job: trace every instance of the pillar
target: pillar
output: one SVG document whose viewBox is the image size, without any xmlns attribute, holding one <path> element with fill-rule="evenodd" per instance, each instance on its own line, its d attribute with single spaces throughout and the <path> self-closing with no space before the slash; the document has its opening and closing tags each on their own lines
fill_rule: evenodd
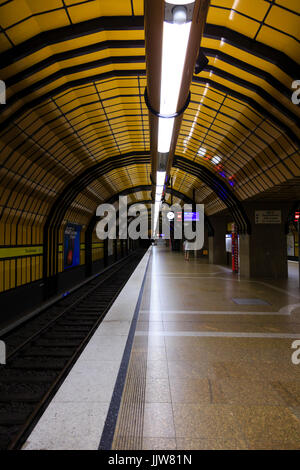
<svg viewBox="0 0 300 470">
<path fill-rule="evenodd" d="M 250 278 L 250 235 L 246 234 L 240 234 L 239 237 L 239 270 L 241 277 L 246 278 Z"/>
<path fill-rule="evenodd" d="M 214 236 L 210 236 L 208 239 L 209 247 L 208 246 L 209 252 L 209 263 L 213 264 L 217 264 L 224 265 L 227 263 L 226 246 L 225 238 L 226 234 L 227 222 L 226 218 L 222 216 L 216 216 L 210 218 L 214 229 Z"/>
<path fill-rule="evenodd" d="M 240 235 L 240 273 L 242 277 L 247 277 L 277 279 L 282 279 L 287 278 L 288 274 L 287 253 L 287 241 L 285 227 L 288 211 L 288 205 L 283 203 L 273 203 L 253 202 L 244 204 L 251 224 L 251 235 Z"/>
</svg>

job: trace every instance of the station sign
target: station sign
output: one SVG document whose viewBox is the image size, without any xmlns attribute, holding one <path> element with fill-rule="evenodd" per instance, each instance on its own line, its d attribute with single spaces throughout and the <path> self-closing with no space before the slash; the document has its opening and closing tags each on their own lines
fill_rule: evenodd
<svg viewBox="0 0 300 470">
<path fill-rule="evenodd" d="M 200 219 L 199 212 L 184 212 L 184 220 L 185 222 L 192 221 L 199 221 Z M 176 212 L 176 216 L 175 220 L 178 221 L 182 221 L 182 212 Z"/>
<path fill-rule="evenodd" d="M 199 212 L 184 212 L 184 221 L 199 221 Z"/>
</svg>

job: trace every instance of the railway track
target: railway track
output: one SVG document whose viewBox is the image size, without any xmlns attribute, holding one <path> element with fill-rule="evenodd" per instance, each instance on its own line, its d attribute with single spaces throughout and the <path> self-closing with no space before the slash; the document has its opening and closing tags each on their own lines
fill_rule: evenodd
<svg viewBox="0 0 300 470">
<path fill-rule="evenodd" d="M 99 325 L 122 288 L 144 254 L 145 250 L 139 250 L 122 261 L 72 294 L 64 298 L 40 314 L 1 338 L 6 343 L 7 351 L 7 364 L 0 366 L 0 450 L 7 450 L 20 449 L 37 421 L 73 365 L 94 332 Z"/>
</svg>

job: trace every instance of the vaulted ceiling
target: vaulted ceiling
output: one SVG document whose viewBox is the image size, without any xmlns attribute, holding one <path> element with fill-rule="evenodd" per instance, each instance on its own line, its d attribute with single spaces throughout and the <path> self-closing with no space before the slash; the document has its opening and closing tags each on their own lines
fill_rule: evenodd
<svg viewBox="0 0 300 470">
<path fill-rule="evenodd" d="M 150 169 L 148 111 L 144 101 L 144 91 L 146 84 L 143 8 L 143 0 L 24 0 L 0 1 L 0 79 L 4 80 L 7 88 L 7 103 L 0 106 L 0 183 L 1 223 L 28 226 L 43 225 L 51 209 L 66 187 L 72 184 L 81 173 L 111 157 L 124 158 L 122 166 L 109 165 L 105 173 L 89 183 L 67 206 L 65 218 L 87 224 L 99 203 L 128 188 L 150 185 Z M 228 187 L 239 200 L 277 195 L 283 187 L 286 201 L 299 197 L 300 153 L 299 107 L 291 102 L 292 82 L 300 77 L 300 5 L 298 0 L 212 0 L 201 45 L 210 62 L 204 70 L 192 79 L 190 104 L 184 114 L 172 170 L 173 188 L 191 198 L 195 189 L 197 202 L 204 202 L 208 215 L 226 208 L 225 204 L 207 183 L 193 172 L 189 163 L 205 168 Z M 150 192 L 137 192 L 133 200 L 150 200 Z M 4 234 L 0 244 L 10 242 Z"/>
</svg>

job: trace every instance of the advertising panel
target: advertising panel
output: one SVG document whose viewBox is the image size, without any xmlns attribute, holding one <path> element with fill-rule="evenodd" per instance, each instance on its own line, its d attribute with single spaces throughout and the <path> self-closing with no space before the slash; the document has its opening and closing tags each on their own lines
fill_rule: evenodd
<svg viewBox="0 0 300 470">
<path fill-rule="evenodd" d="M 74 267 L 80 264 L 80 238 L 81 226 L 76 224 L 68 223 L 65 230 L 64 235 L 64 270 L 69 268 Z"/>
</svg>

